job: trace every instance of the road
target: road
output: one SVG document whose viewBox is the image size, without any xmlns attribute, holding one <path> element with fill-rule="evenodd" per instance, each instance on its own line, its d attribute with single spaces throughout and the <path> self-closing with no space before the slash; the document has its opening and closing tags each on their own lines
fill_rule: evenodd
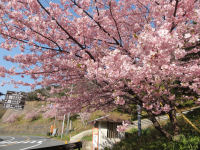
<svg viewBox="0 0 200 150">
<path fill-rule="evenodd" d="M 141 120 L 142 129 L 145 129 L 151 126 L 153 126 L 153 123 L 148 119 L 146 118 Z M 163 121 L 166 121 L 170 118 L 166 115 L 162 115 L 155 118 L 160 122 Z M 133 124 L 129 126 L 128 129 L 136 128 L 137 130 L 138 126 L 138 121 L 136 120 L 131 123 Z M 200 108 L 200 106 L 196 106 L 198 107 L 189 108 L 191 109 L 182 111 L 182 114 L 187 114 L 187 113 L 199 108 Z M 176 116 L 180 116 L 180 114 L 178 113 L 176 113 Z"/>
<path fill-rule="evenodd" d="M 64 144 L 64 142 L 53 139 L 43 137 L 35 136 L 0 136 L 0 139 L 3 139 L 3 141 L 0 141 L 0 150 L 24 150 L 35 149 L 44 147 L 48 147 L 53 146 L 60 145 Z"/>
</svg>

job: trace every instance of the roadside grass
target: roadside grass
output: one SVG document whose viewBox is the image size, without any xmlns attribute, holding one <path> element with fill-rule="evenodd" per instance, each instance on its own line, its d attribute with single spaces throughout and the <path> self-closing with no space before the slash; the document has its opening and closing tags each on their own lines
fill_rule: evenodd
<svg viewBox="0 0 200 150">
<path fill-rule="evenodd" d="M 142 136 L 140 137 L 137 136 L 137 129 L 133 129 L 128 133 L 126 134 L 126 138 L 113 146 L 112 150 L 163 150 L 196 150 L 200 147 L 198 147 L 200 144 L 200 134 L 196 131 L 187 123 L 181 118 L 183 117 L 178 117 L 178 123 L 180 126 L 180 135 L 178 136 L 178 140 L 170 141 L 169 141 L 158 132 L 155 128 L 151 127 L 144 130 L 142 130 Z M 190 120 L 193 124 L 195 124 L 199 129 L 200 127 L 200 108 L 199 108 L 195 110 L 194 110 L 186 115 Z M 172 124 L 168 123 L 163 126 L 168 132 L 172 133 L 171 129 L 171 125 Z M 105 149 L 108 150 L 109 148 Z"/>
<path fill-rule="evenodd" d="M 81 121 L 82 120 L 76 119 L 78 120 L 74 120 L 72 126 L 73 128 L 71 133 L 69 134 L 72 136 L 73 136 L 83 131 L 88 130 L 93 128 L 93 125 L 92 124 L 88 124 L 84 125 Z"/>
<path fill-rule="evenodd" d="M 6 109 L 2 107 L 4 106 L 1 104 L 0 105 L 0 120 L 6 111 Z"/>
<path fill-rule="evenodd" d="M 70 139 L 70 136 L 68 135 L 63 135 L 62 139 L 61 140 L 61 135 L 54 137 L 49 136 L 47 137 L 51 137 L 51 138 L 63 141 L 65 141 L 66 144 L 69 143 Z"/>
<path fill-rule="evenodd" d="M 92 141 L 92 135 L 87 135 L 89 136 L 85 136 L 80 140 L 83 141 Z"/>
</svg>

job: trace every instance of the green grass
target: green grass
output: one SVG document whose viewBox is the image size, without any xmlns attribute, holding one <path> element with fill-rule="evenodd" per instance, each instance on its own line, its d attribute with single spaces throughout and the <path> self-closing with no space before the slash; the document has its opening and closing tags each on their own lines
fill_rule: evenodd
<svg viewBox="0 0 200 150">
<path fill-rule="evenodd" d="M 87 135 L 89 136 L 85 136 L 80 140 L 85 141 L 92 141 L 92 135 Z"/>
<path fill-rule="evenodd" d="M 144 130 L 142 132 L 142 136 L 140 137 L 137 136 L 137 130 L 135 129 L 131 130 L 130 132 L 126 134 L 126 138 L 120 142 L 115 145 L 114 146 L 112 150 L 197 150 L 200 143 L 200 134 L 196 131 L 180 117 L 179 116 L 178 122 L 180 126 L 180 131 L 179 140 L 177 141 L 169 141 L 164 137 L 156 130 L 152 127 Z M 199 129 L 200 127 L 200 109 L 197 109 L 189 113 L 186 115 Z M 170 123 L 168 123 L 163 127 L 168 130 L 171 134 L 171 127 Z"/>
</svg>

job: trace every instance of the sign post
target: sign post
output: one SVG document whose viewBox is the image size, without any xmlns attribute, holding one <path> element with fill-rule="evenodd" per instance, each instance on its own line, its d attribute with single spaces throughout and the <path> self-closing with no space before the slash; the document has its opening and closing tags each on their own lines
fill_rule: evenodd
<svg viewBox="0 0 200 150">
<path fill-rule="evenodd" d="M 93 132 L 92 139 L 93 142 L 92 147 L 93 147 L 92 150 L 98 150 L 98 145 L 99 141 L 98 143 L 99 139 L 99 132 L 98 128 L 93 128 L 92 131 Z"/>
<path fill-rule="evenodd" d="M 141 106 L 139 105 L 137 105 L 137 112 L 138 126 L 138 136 L 141 136 Z"/>
<path fill-rule="evenodd" d="M 67 116 L 67 123 L 66 132 L 66 136 L 68 134 L 70 129 L 69 130 L 70 117 L 70 113 L 68 113 Z"/>
<path fill-rule="evenodd" d="M 64 114 L 62 126 L 61 136 L 61 140 L 63 137 L 64 126 L 65 120 L 65 114 Z"/>
</svg>

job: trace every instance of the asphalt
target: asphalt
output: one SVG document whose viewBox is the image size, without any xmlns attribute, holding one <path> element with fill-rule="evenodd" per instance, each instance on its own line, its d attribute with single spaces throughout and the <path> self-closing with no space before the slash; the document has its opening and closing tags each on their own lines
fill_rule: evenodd
<svg viewBox="0 0 200 150">
<path fill-rule="evenodd" d="M 141 120 L 141 125 L 142 129 L 145 129 L 151 126 L 153 126 L 153 123 L 148 119 L 146 118 Z M 170 118 L 166 115 L 162 115 L 155 118 L 160 122 L 165 121 L 166 121 Z M 134 121 L 133 120 L 132 125 L 129 126 L 128 129 L 136 128 L 137 130 L 138 126 L 138 121 L 136 121 L 138 120 Z M 198 108 L 200 108 L 200 106 L 198 106 L 196 107 L 191 108 L 188 110 L 182 111 L 183 114 L 187 114 L 187 113 L 192 111 Z M 180 116 L 180 113 L 176 113 L 176 116 Z"/>
<path fill-rule="evenodd" d="M 35 149 L 47 147 L 53 146 L 60 145 L 64 144 L 64 142 L 49 138 L 42 137 L 36 136 L 0 136 L 0 140 L 1 139 L 4 141 L 0 141 L 0 150 L 24 150 Z"/>
</svg>

